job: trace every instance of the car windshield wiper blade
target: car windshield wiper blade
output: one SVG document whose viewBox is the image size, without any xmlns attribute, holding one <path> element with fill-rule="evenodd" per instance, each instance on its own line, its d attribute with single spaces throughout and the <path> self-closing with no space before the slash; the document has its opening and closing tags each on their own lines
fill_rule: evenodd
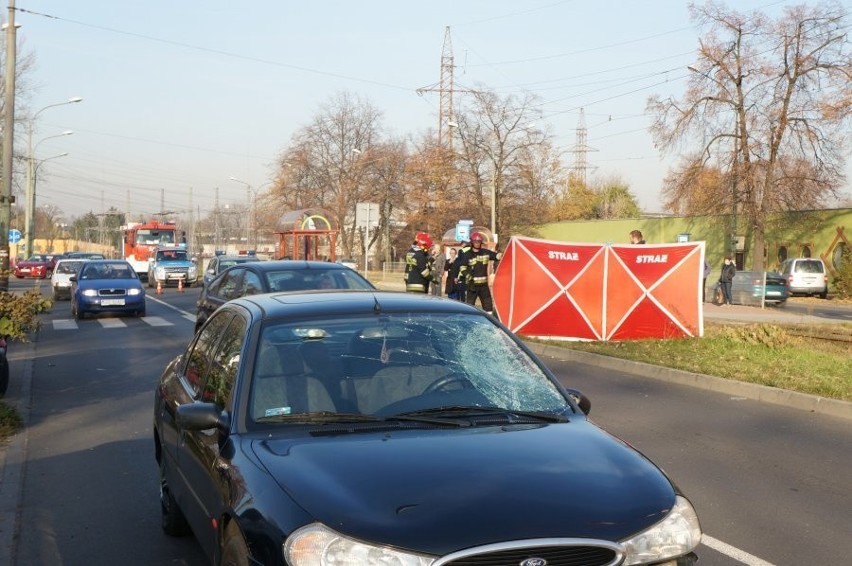
<svg viewBox="0 0 852 566">
<path fill-rule="evenodd" d="M 395 415 L 386 417 L 356 413 L 341 413 L 330 411 L 322 411 L 320 412 L 300 413 L 264 416 L 255 420 L 259 423 L 294 422 L 323 423 L 375 423 L 398 422 L 403 421 L 455 426 L 459 427 L 470 426 L 470 422 L 443 418 L 412 415 Z"/>
<path fill-rule="evenodd" d="M 357 413 L 340 413 L 332 411 L 316 411 L 318 412 L 300 413 L 284 414 L 265 416 L 257 418 L 256 422 L 260 423 L 283 422 L 383 422 L 385 418 Z"/>
<path fill-rule="evenodd" d="M 443 406 L 402 413 L 399 415 L 395 415 L 395 418 L 406 417 L 420 417 L 426 415 L 449 415 L 455 417 L 497 416 L 502 415 L 524 417 L 551 422 L 567 422 L 568 418 L 566 414 L 547 411 L 528 411 L 508 409 L 492 406 Z"/>
</svg>

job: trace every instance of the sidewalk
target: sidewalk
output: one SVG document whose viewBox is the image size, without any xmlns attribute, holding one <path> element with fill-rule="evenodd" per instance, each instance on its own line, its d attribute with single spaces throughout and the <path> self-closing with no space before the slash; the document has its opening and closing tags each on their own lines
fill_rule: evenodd
<svg viewBox="0 0 852 566">
<path fill-rule="evenodd" d="M 3 401 L 7 404 L 16 408 L 22 421 L 22 429 L 5 443 L 0 444 L 0 564 L 13 564 L 18 532 L 19 503 L 23 492 L 23 486 L 26 463 L 27 441 L 27 428 L 31 403 L 31 386 L 33 375 L 33 360 L 35 348 L 35 342 L 23 343 L 16 342 L 10 352 L 10 383 Z"/>
</svg>

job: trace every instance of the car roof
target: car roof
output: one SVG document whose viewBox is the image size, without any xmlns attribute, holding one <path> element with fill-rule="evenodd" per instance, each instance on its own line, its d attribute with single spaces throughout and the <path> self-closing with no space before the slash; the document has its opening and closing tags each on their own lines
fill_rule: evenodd
<svg viewBox="0 0 852 566">
<path fill-rule="evenodd" d="M 254 311 L 264 319 L 275 319 L 283 317 L 291 317 L 325 315 L 345 315 L 416 312 L 429 313 L 461 313 L 485 315 L 483 311 L 465 303 L 445 298 L 428 295 L 389 291 L 357 290 L 316 290 L 296 293 L 276 293 L 251 295 L 230 301 L 222 308 L 239 306 Z"/>
<path fill-rule="evenodd" d="M 274 260 L 270 261 L 251 262 L 251 269 L 255 271 L 264 272 L 287 270 L 303 270 L 307 269 L 328 270 L 335 270 L 348 269 L 335 262 L 299 260 Z"/>
</svg>

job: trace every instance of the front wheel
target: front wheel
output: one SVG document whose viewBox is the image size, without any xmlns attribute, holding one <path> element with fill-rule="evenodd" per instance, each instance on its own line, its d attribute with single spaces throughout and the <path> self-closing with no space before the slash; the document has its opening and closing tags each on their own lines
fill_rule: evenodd
<svg viewBox="0 0 852 566">
<path fill-rule="evenodd" d="M 179 507 L 171 492 L 165 476 L 165 465 L 164 463 L 165 455 L 162 455 L 160 466 L 160 490 L 161 512 L 161 525 L 164 532 L 172 537 L 184 536 L 190 534 L 190 528 L 181 509 Z"/>
<path fill-rule="evenodd" d="M 226 529 L 222 549 L 222 556 L 220 564 L 223 566 L 249 566 L 248 555 L 248 548 L 237 526 L 232 521 Z"/>
</svg>

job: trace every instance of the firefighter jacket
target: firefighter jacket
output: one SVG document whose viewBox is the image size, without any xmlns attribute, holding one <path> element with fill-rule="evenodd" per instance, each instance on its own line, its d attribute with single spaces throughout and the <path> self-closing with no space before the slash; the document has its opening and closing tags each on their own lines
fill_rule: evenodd
<svg viewBox="0 0 852 566">
<path fill-rule="evenodd" d="M 429 289 L 429 285 L 433 278 L 433 265 L 434 259 L 429 253 L 418 246 L 414 245 L 409 250 L 406 255 L 405 278 L 406 291 L 427 293 Z"/>
<path fill-rule="evenodd" d="M 478 250 L 471 249 L 465 256 L 461 272 L 461 276 L 468 286 L 488 285 L 488 265 L 492 260 L 496 264 L 500 259 L 502 254 L 485 248 L 481 248 Z"/>
<path fill-rule="evenodd" d="M 456 259 L 453 263 L 450 273 L 454 280 L 459 282 L 459 284 L 464 285 L 465 283 L 465 272 L 467 268 L 467 262 L 468 256 L 471 252 L 471 248 L 469 244 L 465 244 L 458 251 Z"/>
</svg>

